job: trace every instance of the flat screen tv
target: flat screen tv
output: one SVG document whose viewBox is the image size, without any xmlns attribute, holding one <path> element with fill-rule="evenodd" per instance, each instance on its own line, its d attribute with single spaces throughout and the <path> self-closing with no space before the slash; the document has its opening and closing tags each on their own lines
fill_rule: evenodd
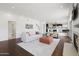
<svg viewBox="0 0 79 59">
<path fill-rule="evenodd" d="M 76 20 L 76 19 L 78 16 L 78 4 L 76 3 L 74 4 L 73 5 L 72 16 L 72 20 Z"/>
</svg>

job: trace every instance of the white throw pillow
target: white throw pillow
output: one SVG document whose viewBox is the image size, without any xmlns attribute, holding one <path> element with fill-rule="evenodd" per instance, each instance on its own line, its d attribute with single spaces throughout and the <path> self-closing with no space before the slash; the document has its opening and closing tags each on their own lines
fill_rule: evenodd
<svg viewBox="0 0 79 59">
<path fill-rule="evenodd" d="M 29 35 L 24 32 L 21 34 L 21 39 L 24 43 L 26 40 L 26 35 L 28 38 Z"/>
</svg>

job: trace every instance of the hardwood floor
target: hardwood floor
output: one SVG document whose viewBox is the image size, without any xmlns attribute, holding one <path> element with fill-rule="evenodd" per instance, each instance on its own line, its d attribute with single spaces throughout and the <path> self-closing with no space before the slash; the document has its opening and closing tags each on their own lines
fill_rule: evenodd
<svg viewBox="0 0 79 59">
<path fill-rule="evenodd" d="M 63 36 L 63 37 L 60 37 L 61 40 L 60 41 L 58 44 L 54 52 L 52 53 L 52 56 L 63 56 L 63 47 L 64 47 L 64 42 L 70 42 L 71 40 L 69 37 Z M 21 55 L 21 56 L 24 55 L 24 56 L 27 55 L 27 56 L 29 55 L 32 56 L 30 53 L 27 53 L 28 51 L 26 51 L 17 45 L 18 48 L 17 49 L 16 52 L 18 52 L 18 54 L 17 55 Z M 21 49 L 23 53 L 21 53 Z M 20 49 L 20 51 L 19 50 Z M 27 52 L 25 53 L 25 52 Z M 20 42 L 20 41 L 19 41 Z M 27 54 L 26 54 L 27 53 Z"/>
<path fill-rule="evenodd" d="M 63 56 L 63 52 L 64 42 L 70 42 L 72 40 L 68 37 L 62 36 L 64 37 L 60 37 L 60 39 L 61 39 L 54 52 L 52 55 L 53 56 Z"/>
<path fill-rule="evenodd" d="M 61 40 L 60 41 L 55 49 L 55 51 L 52 53 L 52 56 L 62 56 L 63 53 L 64 42 L 70 42 L 71 40 L 69 37 L 60 37 Z M 12 56 L 13 55 L 14 56 L 15 55 L 15 56 L 32 56 L 32 54 L 27 51 L 26 51 L 17 45 L 16 45 L 16 48 L 14 49 L 15 51 L 13 52 L 13 50 L 11 50 L 12 51 L 12 53 L 15 53 L 9 56 Z M 20 38 L 16 39 L 16 43 L 20 43 L 21 42 L 21 39 Z M 7 49 L 7 47 L 3 46 L 4 48 L 3 47 L 4 51 L 6 51 L 6 49 L 8 50 L 10 50 L 11 48 Z M 12 41 L 9 42 L 12 44 L 12 46 L 13 46 L 13 45 L 15 41 L 12 40 Z M 3 52 L 1 51 L 1 52 Z M 13 43 L 13 44 L 12 43 Z M 1 45 L 0 46 L 1 46 Z M 13 47 L 12 47 L 13 48 Z M 0 48 L 1 49 L 1 48 Z M 6 48 L 6 49 L 5 49 Z M 4 56 L 5 56 L 5 55 Z"/>
<path fill-rule="evenodd" d="M 8 40 L 4 41 L 0 41 L 0 56 L 8 56 L 9 55 L 8 46 Z"/>
</svg>

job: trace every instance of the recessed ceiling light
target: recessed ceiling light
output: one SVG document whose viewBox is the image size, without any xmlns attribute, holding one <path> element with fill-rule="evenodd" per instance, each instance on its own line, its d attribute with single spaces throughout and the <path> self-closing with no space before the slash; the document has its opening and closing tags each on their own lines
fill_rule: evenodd
<svg viewBox="0 0 79 59">
<path fill-rule="evenodd" d="M 61 8 L 63 8 L 62 4 L 60 7 Z"/>
<path fill-rule="evenodd" d="M 10 7 L 13 8 L 15 8 L 15 6 Z"/>
</svg>

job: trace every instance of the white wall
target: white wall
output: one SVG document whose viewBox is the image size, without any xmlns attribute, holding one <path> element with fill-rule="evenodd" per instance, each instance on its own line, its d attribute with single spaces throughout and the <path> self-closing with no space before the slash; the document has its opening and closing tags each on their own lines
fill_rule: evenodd
<svg viewBox="0 0 79 59">
<path fill-rule="evenodd" d="M 7 35 L 8 31 L 8 24 L 7 20 L 3 17 L 2 16 L 1 12 L 0 14 L 0 41 L 3 41 L 8 39 L 8 33 Z"/>
<path fill-rule="evenodd" d="M 46 22 L 45 21 L 41 21 L 40 24 L 40 33 L 44 34 L 45 32 L 46 34 Z"/>
<path fill-rule="evenodd" d="M 0 41 L 8 40 L 8 21 L 16 21 L 16 17 L 15 16 L 17 15 L 12 15 L 11 13 L 7 12 L 0 11 Z"/>
<path fill-rule="evenodd" d="M 16 36 L 17 38 L 21 36 L 22 32 L 32 32 L 39 31 L 38 26 L 41 26 L 39 25 L 39 21 L 29 18 L 22 17 L 16 21 Z M 25 26 L 27 24 L 32 24 L 33 25 L 33 29 L 26 29 Z M 38 25 L 37 27 L 36 25 L 37 23 Z"/>
<path fill-rule="evenodd" d="M 39 24 L 39 21 L 38 21 L 34 19 L 29 18 L 22 16 L 16 15 L 8 12 L 4 12 L 0 11 L 0 41 L 8 40 L 8 21 L 16 21 L 16 37 L 20 37 L 22 32 L 31 31 L 35 32 L 33 31 L 39 31 L 38 27 L 36 25 L 37 23 L 39 27 L 40 22 Z M 33 24 L 34 25 L 34 29 L 28 29 L 30 30 L 25 29 L 25 24 L 28 24 L 26 23 Z"/>
</svg>

